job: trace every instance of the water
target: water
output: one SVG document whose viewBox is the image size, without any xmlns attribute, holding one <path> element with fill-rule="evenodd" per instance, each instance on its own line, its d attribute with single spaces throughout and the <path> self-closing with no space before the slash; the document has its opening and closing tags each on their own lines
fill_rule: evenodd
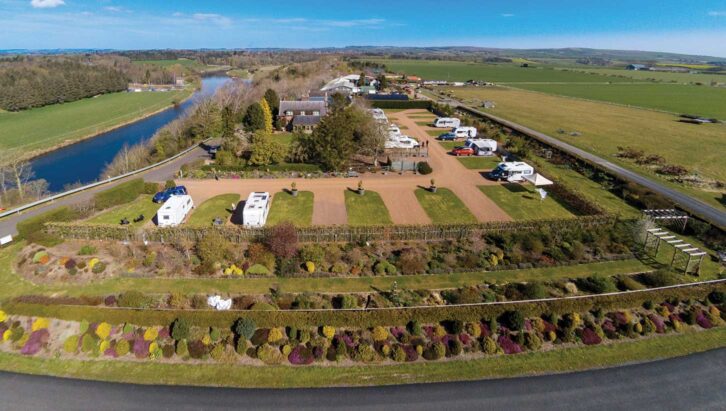
<svg viewBox="0 0 726 411">
<path fill-rule="evenodd" d="M 66 185 L 76 183 L 87 184 L 97 180 L 108 163 L 110 163 L 125 144 L 132 145 L 149 140 L 159 129 L 180 116 L 199 99 L 214 94 L 219 88 L 233 80 L 225 76 L 214 76 L 202 78 L 202 89 L 189 99 L 178 106 L 141 120 L 69 146 L 64 147 L 34 159 L 30 162 L 36 178 L 48 180 L 50 192 L 61 192 Z"/>
</svg>

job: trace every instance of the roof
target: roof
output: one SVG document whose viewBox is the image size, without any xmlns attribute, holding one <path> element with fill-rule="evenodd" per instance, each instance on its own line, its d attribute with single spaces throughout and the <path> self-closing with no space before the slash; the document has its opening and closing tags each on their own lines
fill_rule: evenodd
<svg viewBox="0 0 726 411">
<path fill-rule="evenodd" d="M 263 209 L 266 207 L 270 197 L 270 194 L 267 192 L 252 192 L 248 197 L 243 210 L 247 211 L 248 210 Z"/>
<path fill-rule="evenodd" d="M 293 126 L 300 126 L 317 125 L 321 120 L 321 116 L 306 115 L 304 116 L 300 115 L 294 117 L 292 121 Z"/>
<path fill-rule="evenodd" d="M 279 113 L 283 114 L 287 111 L 319 111 L 322 116 L 326 115 L 326 101 L 317 101 L 313 100 L 303 101 L 286 101 L 282 100 L 284 101 L 280 101 Z"/>
<path fill-rule="evenodd" d="M 366 95 L 366 98 L 370 100 L 374 100 L 397 101 L 408 101 L 409 99 L 408 95 L 404 94 L 391 94 L 387 95 L 375 94 L 368 94 L 370 95 Z"/>
</svg>

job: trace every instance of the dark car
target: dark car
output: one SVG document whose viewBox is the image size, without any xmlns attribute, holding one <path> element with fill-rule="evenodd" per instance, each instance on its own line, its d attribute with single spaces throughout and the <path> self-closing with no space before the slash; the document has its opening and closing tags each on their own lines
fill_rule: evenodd
<svg viewBox="0 0 726 411">
<path fill-rule="evenodd" d="M 178 195 L 187 195 L 187 189 L 183 186 L 177 186 L 172 188 L 166 189 L 162 191 L 155 194 L 152 200 L 157 203 L 162 203 L 167 201 L 171 196 Z"/>
<path fill-rule="evenodd" d="M 469 147 L 460 146 L 454 148 L 451 153 L 455 156 L 471 156 L 475 154 L 474 149 Z"/>
<path fill-rule="evenodd" d="M 457 139 L 457 137 L 455 133 L 448 132 L 450 133 L 445 133 L 440 135 L 438 138 L 439 140 L 444 141 L 453 141 Z"/>
</svg>

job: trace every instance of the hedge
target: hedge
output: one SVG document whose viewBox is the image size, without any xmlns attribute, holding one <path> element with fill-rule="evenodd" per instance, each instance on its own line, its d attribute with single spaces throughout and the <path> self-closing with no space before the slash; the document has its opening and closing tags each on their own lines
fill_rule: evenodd
<svg viewBox="0 0 726 411">
<path fill-rule="evenodd" d="M 239 317 L 252 319 L 258 327 L 277 327 L 283 325 L 297 327 L 311 327 L 325 325 L 340 327 L 373 327 L 379 325 L 391 326 L 405 324 L 414 319 L 422 323 L 431 323 L 449 320 L 472 321 L 495 318 L 507 311 L 518 310 L 525 316 L 536 316 L 548 313 L 560 314 L 589 311 L 595 308 L 610 310 L 629 308 L 640 306 L 647 301 L 656 301 L 696 299 L 703 300 L 712 292 L 726 292 L 726 279 L 716 282 L 687 285 L 675 288 L 645 290 L 634 292 L 625 292 L 609 295 L 597 295 L 580 298 L 560 299 L 530 302 L 525 301 L 519 302 L 470 305 L 464 306 L 440 306 L 370 310 L 343 310 L 241 311 L 130 309 L 89 306 L 58 305 L 12 301 L 2 306 L 5 312 L 14 314 L 77 321 L 86 320 L 90 322 L 131 323 L 143 326 L 169 324 L 177 318 L 183 318 L 198 326 L 230 328 Z"/>
<path fill-rule="evenodd" d="M 404 101 L 371 100 L 368 100 L 373 108 L 388 109 L 423 109 L 430 110 L 432 105 L 431 101 L 414 100 Z"/>
<path fill-rule="evenodd" d="M 143 179 L 137 178 L 120 184 L 107 190 L 95 194 L 93 199 L 96 210 L 103 210 L 115 206 L 128 203 L 134 201 L 138 196 L 146 191 L 147 187 Z"/>
<path fill-rule="evenodd" d="M 283 164 L 276 164 L 264 166 L 247 166 L 243 165 L 235 166 L 229 166 L 207 165 L 200 167 L 201 170 L 209 172 L 213 171 L 222 172 L 248 172 L 259 171 L 282 172 L 293 172 L 310 173 L 321 172 L 322 170 L 319 165 L 314 164 L 296 163 L 285 163 Z"/>
<path fill-rule="evenodd" d="M 369 226 L 352 227 L 348 226 L 320 226 L 296 228 L 299 242 L 351 242 L 374 241 L 430 241 L 463 239 L 489 232 L 532 231 L 547 229 L 554 231 L 577 228 L 587 228 L 603 225 L 611 225 L 617 223 L 617 217 L 610 215 L 596 215 L 562 219 L 491 222 L 470 224 Z M 210 227 L 193 227 L 183 226 L 171 228 L 156 228 L 140 229 L 117 225 L 100 224 L 53 222 L 45 225 L 47 232 L 63 238 L 93 240 L 114 240 L 166 242 L 182 239 L 197 241 L 213 230 L 219 233 L 226 239 L 234 243 L 243 243 L 265 239 L 270 233 L 271 227 L 256 229 L 247 229 L 236 226 Z"/>
<path fill-rule="evenodd" d="M 66 222 L 75 220 L 79 217 L 78 212 L 66 206 L 63 206 L 27 219 L 17 223 L 18 238 L 26 239 L 27 241 L 42 244 L 40 245 L 50 246 L 54 245 L 60 238 L 47 234 L 44 230 L 45 224 L 51 222 Z"/>
</svg>

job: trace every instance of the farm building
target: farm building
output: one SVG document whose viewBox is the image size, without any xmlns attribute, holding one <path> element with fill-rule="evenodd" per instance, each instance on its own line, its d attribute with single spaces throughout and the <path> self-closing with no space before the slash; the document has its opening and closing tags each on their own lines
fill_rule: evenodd
<svg viewBox="0 0 726 411">
<path fill-rule="evenodd" d="M 157 225 L 160 227 L 174 227 L 181 224 L 193 207 L 193 201 L 191 196 L 187 195 L 174 195 L 169 198 L 159 209 L 157 212 Z"/>
<path fill-rule="evenodd" d="M 323 100 L 291 101 L 281 100 L 279 110 L 278 119 L 284 129 L 291 131 L 297 126 L 299 130 L 306 131 L 312 131 L 327 113 L 327 102 Z"/>
<path fill-rule="evenodd" d="M 248 196 L 243 209 L 243 226 L 248 228 L 263 227 L 265 224 L 267 219 L 271 204 L 270 194 L 267 192 L 253 192 Z"/>
<path fill-rule="evenodd" d="M 625 67 L 627 71 L 628 70 L 632 70 L 636 71 L 643 70 L 649 70 L 649 67 L 645 65 L 641 64 L 630 64 Z"/>
<path fill-rule="evenodd" d="M 375 88 L 379 82 L 375 78 L 368 76 L 364 76 L 364 80 L 365 84 L 359 86 L 360 76 L 361 75 L 355 74 L 344 76 L 332 80 L 322 87 L 320 90 L 332 93 L 355 94 L 361 93 L 361 87 L 371 87 Z"/>
</svg>

